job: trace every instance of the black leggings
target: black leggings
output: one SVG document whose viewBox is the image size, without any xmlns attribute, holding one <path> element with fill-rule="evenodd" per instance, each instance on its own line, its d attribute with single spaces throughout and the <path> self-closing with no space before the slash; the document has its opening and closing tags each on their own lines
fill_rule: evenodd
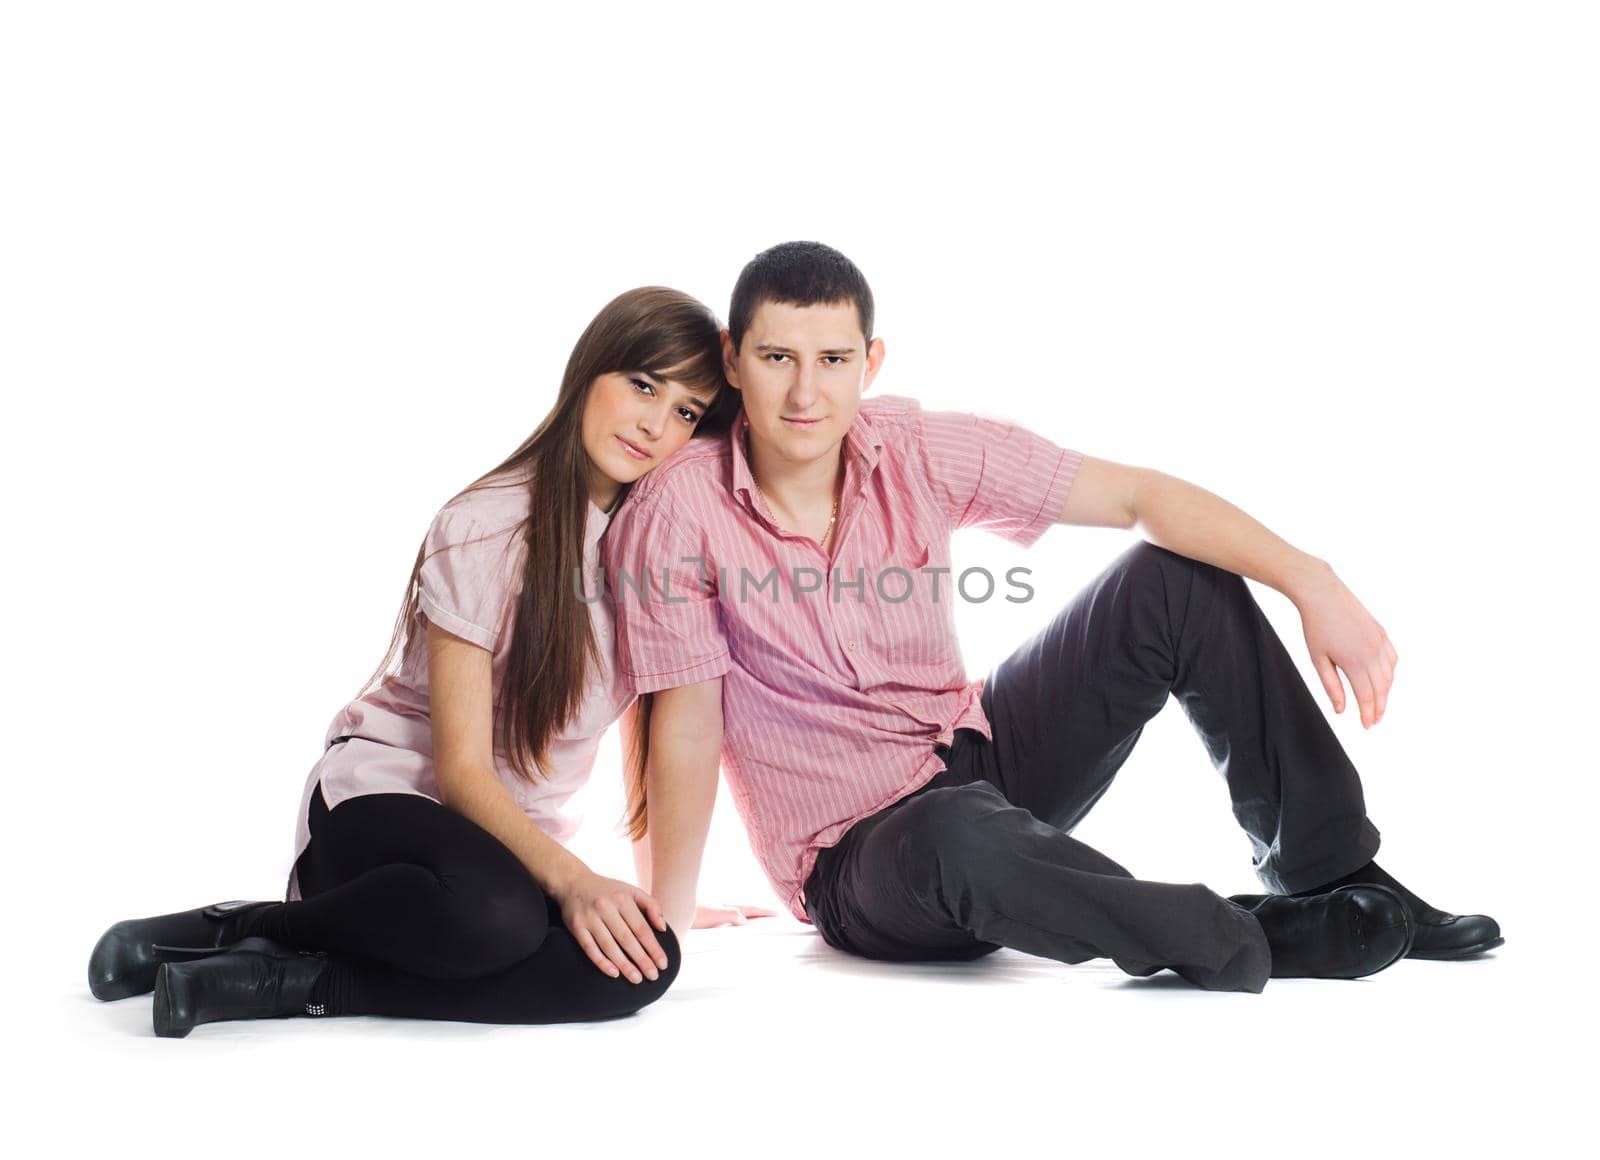
<svg viewBox="0 0 1600 1160">
<path fill-rule="evenodd" d="M 310 805 L 311 840 L 296 865 L 303 899 L 240 915 L 228 937 L 263 936 L 297 949 L 325 951 L 330 959 L 313 996 L 330 1015 L 378 1015 L 508 1024 L 601 1020 L 631 1014 L 659 998 L 674 980 L 682 961 L 673 931 L 655 932 L 669 963 L 654 982 L 611 978 L 594 965 L 562 923 L 560 912 L 508 848 L 481 827 L 437 802 L 412 794 L 374 794 L 351 798 L 329 811 L 318 785 Z"/>
</svg>

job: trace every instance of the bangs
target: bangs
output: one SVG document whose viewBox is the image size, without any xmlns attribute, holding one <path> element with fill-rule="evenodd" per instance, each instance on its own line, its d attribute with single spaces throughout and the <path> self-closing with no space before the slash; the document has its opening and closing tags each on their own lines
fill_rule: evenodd
<svg viewBox="0 0 1600 1160">
<path fill-rule="evenodd" d="M 646 367 L 647 372 L 659 378 L 677 382 L 696 395 L 716 396 L 726 384 L 720 363 L 703 357 L 696 357 L 688 362 L 669 367 Z"/>
<path fill-rule="evenodd" d="M 674 342 L 669 340 L 650 344 L 648 349 L 638 351 L 635 367 L 661 379 L 675 381 L 697 394 L 715 396 L 726 384 L 721 361 L 720 346 L 709 347 L 702 342 Z"/>
<path fill-rule="evenodd" d="M 702 303 L 667 287 L 641 287 L 618 296 L 593 320 L 570 361 L 568 375 L 577 389 L 586 389 L 596 376 L 607 373 L 642 373 L 677 383 L 707 407 L 708 415 L 726 395 L 737 395 L 729 387 L 723 371 L 720 323 Z"/>
</svg>

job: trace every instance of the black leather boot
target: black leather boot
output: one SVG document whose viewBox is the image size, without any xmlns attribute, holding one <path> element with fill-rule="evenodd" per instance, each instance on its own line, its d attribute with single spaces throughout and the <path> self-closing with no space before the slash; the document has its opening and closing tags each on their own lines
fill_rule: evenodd
<svg viewBox="0 0 1600 1160">
<path fill-rule="evenodd" d="M 88 971 L 90 990 L 97 999 L 109 1001 L 146 993 L 152 989 L 160 959 L 154 948 L 159 944 L 196 948 L 210 948 L 224 945 L 227 919 L 250 910 L 278 904 L 272 901 L 234 900 L 184 912 L 119 922 L 103 933 L 92 951 Z"/>
<path fill-rule="evenodd" d="M 1382 886 L 1346 886 L 1316 896 L 1234 895 L 1228 899 L 1254 914 L 1268 939 L 1272 960 L 1270 977 L 1360 978 L 1381 971 L 1404 957 L 1411 948 L 1416 929 L 1405 901 L 1393 891 Z"/>
<path fill-rule="evenodd" d="M 313 986 L 328 963 L 325 952 L 299 951 L 263 938 L 250 937 L 232 946 L 208 952 L 199 949 L 188 953 L 206 955 L 191 961 L 169 961 L 159 964 L 154 985 L 153 1023 L 156 1036 L 185 1037 L 198 1024 L 222 1021 L 323 1014 L 322 1010 L 310 1002 Z"/>
</svg>

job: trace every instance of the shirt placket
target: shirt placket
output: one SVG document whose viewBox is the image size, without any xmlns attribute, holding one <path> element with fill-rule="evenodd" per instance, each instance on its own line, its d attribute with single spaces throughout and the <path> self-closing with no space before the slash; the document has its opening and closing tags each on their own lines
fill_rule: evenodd
<svg viewBox="0 0 1600 1160">
<path fill-rule="evenodd" d="M 866 630 L 869 610 L 867 588 L 873 580 L 857 556 L 853 568 L 849 550 L 851 533 L 865 513 L 864 497 L 869 477 L 853 453 L 846 465 L 846 477 L 832 556 L 828 563 L 827 588 L 829 617 L 834 629 L 835 637 L 858 688 L 862 687 L 868 642 Z M 836 591 L 835 568 L 848 585 L 842 593 Z"/>
</svg>

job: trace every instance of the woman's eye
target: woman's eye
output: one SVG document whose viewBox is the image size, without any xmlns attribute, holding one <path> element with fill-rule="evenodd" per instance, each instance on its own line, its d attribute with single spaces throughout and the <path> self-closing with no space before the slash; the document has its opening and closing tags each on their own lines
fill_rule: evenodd
<svg viewBox="0 0 1600 1160">
<path fill-rule="evenodd" d="M 686 420 L 690 425 L 694 425 L 698 419 L 698 414 L 689 408 L 680 408 L 678 412 L 680 416 Z"/>
<path fill-rule="evenodd" d="M 630 380 L 636 388 L 645 393 L 654 396 L 654 389 L 649 383 L 643 380 L 635 378 Z"/>
</svg>

